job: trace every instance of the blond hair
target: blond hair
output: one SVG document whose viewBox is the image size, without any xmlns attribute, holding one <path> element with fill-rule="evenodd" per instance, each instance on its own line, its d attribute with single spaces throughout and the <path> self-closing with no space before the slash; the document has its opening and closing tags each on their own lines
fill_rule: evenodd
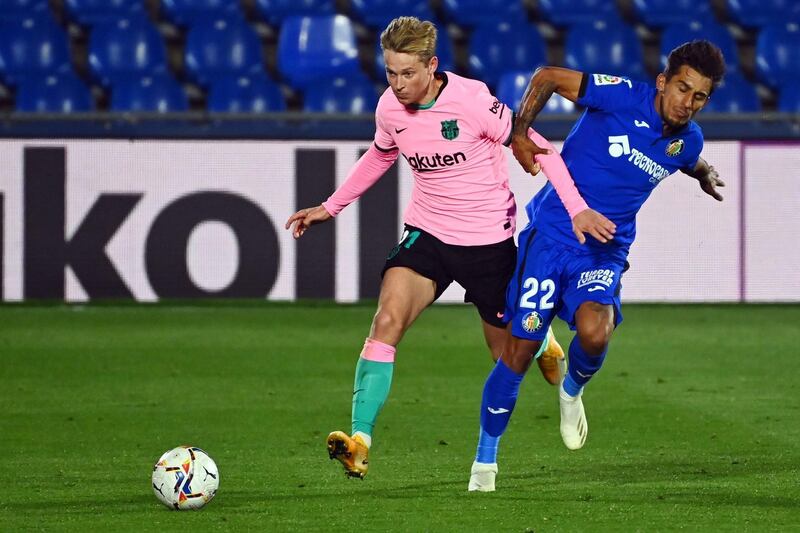
<svg viewBox="0 0 800 533">
<path fill-rule="evenodd" d="M 380 39 L 382 50 L 416 55 L 425 65 L 429 64 L 431 58 L 435 55 L 436 49 L 437 31 L 435 25 L 428 21 L 422 21 L 415 17 L 402 16 L 392 20 L 381 34 Z"/>
</svg>

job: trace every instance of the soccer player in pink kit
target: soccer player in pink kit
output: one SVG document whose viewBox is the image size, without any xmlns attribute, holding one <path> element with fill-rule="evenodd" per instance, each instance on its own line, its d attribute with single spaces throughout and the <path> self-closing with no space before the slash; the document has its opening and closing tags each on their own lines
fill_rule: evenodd
<svg viewBox="0 0 800 533">
<path fill-rule="evenodd" d="M 412 169 L 415 181 L 411 201 L 404 214 L 405 230 L 399 244 L 390 252 L 384 267 L 378 308 L 356 367 L 352 411 L 352 436 L 336 430 L 327 439 L 328 454 L 342 463 L 348 476 L 363 478 L 368 468 L 368 453 L 377 416 L 388 395 L 392 379 L 396 347 L 404 334 L 420 313 L 437 299 L 454 280 L 466 289 L 465 301 L 475 303 L 481 317 L 486 340 L 495 361 L 500 357 L 505 337 L 504 311 L 506 286 L 515 267 L 516 249 L 513 239 L 517 209 L 508 182 L 508 168 L 503 146 L 510 143 L 514 112 L 492 96 L 484 83 L 437 71 L 436 30 L 432 23 L 411 17 L 393 19 L 381 36 L 389 88 L 380 98 L 376 111 L 376 132 L 373 144 L 354 166 L 344 184 L 321 205 L 300 210 L 289 218 L 285 228 L 292 227 L 294 238 L 299 238 L 311 225 L 328 220 L 360 196 L 388 170 L 401 153 Z M 585 206 L 562 160 L 545 139 L 531 130 L 535 143 L 552 148 L 550 153 L 537 159 L 573 217 L 577 234 L 582 240 L 584 231 L 601 238 L 614 228 L 608 220 Z M 560 382 L 564 353 L 550 333 L 538 359 L 546 379 L 553 384 Z"/>
</svg>

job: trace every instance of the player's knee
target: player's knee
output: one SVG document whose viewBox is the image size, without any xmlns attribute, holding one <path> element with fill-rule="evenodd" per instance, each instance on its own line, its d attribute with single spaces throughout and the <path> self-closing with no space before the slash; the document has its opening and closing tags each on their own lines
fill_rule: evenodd
<svg viewBox="0 0 800 533">
<path fill-rule="evenodd" d="M 525 373 L 530 366 L 534 356 L 538 351 L 542 341 L 520 341 L 513 339 L 507 346 L 503 353 L 502 358 L 507 367 L 517 373 Z"/>
<path fill-rule="evenodd" d="M 405 325 L 401 316 L 395 313 L 385 309 L 379 309 L 373 318 L 372 331 L 373 329 L 372 337 L 387 338 L 401 336 L 405 329 Z"/>
<path fill-rule="evenodd" d="M 598 356 L 602 354 L 606 349 L 613 329 L 604 324 L 599 323 L 578 331 L 578 339 L 583 350 L 589 355 Z"/>
</svg>

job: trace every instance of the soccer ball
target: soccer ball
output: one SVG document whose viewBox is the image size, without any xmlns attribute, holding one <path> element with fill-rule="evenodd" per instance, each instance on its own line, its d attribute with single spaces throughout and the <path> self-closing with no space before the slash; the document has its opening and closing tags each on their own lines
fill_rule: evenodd
<svg viewBox="0 0 800 533">
<path fill-rule="evenodd" d="M 152 478 L 152 485 L 154 493 L 158 500 L 169 508 L 177 510 L 190 510 L 199 509 L 209 502 L 215 495 L 219 486 L 219 473 L 216 465 L 212 458 L 200 448 L 189 446 L 180 446 L 164 453 L 153 467 Z"/>
</svg>

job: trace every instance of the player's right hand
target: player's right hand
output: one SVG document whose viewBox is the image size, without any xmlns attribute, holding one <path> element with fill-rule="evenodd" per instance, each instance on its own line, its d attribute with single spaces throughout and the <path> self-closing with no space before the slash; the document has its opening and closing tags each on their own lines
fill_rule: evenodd
<svg viewBox="0 0 800 533">
<path fill-rule="evenodd" d="M 292 231 L 293 237 L 297 239 L 303 235 L 310 226 L 327 220 L 332 218 L 326 209 L 321 205 L 311 208 L 302 209 L 290 216 L 285 225 L 285 229 L 289 229 L 293 224 Z"/>
<path fill-rule="evenodd" d="M 513 154 L 519 163 L 527 173 L 534 175 L 538 174 L 541 169 L 540 164 L 534 160 L 535 156 L 541 154 L 548 155 L 550 150 L 542 148 L 536 144 L 526 135 L 513 135 L 511 147 Z"/>
<path fill-rule="evenodd" d="M 572 220 L 573 231 L 577 238 L 580 244 L 584 244 L 586 240 L 584 233 L 588 233 L 600 242 L 605 243 L 612 239 L 616 229 L 616 225 L 610 220 L 598 212 L 590 208 L 587 208 L 576 215 Z"/>
</svg>

